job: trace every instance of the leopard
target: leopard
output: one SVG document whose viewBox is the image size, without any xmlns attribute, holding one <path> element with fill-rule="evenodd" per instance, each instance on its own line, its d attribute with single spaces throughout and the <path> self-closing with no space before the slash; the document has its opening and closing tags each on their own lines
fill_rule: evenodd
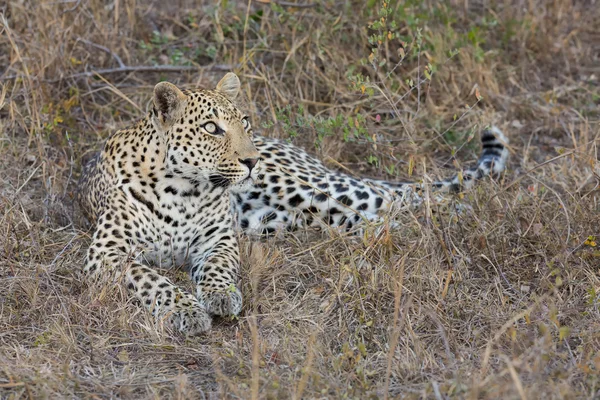
<svg viewBox="0 0 600 400">
<path fill-rule="evenodd" d="M 106 282 L 107 276 L 120 281 L 138 304 L 175 331 L 187 335 L 196 335 L 210 331 L 214 317 L 235 317 L 241 313 L 243 301 L 239 283 L 240 263 L 239 231 L 251 235 L 311 227 L 332 227 L 352 230 L 363 222 L 376 221 L 398 203 L 416 205 L 423 201 L 424 183 L 397 182 L 357 177 L 330 169 L 309 153 L 287 141 L 254 135 L 249 117 L 235 104 L 242 87 L 239 78 L 231 71 L 220 80 L 214 89 L 181 89 L 167 81 L 155 85 L 148 113 L 135 123 L 110 135 L 103 147 L 83 168 L 78 184 L 77 199 L 81 209 L 94 228 L 83 266 L 83 275 L 91 282 Z M 508 155 L 506 138 L 498 128 L 493 127 L 481 133 L 482 153 L 476 165 L 461 171 L 451 178 L 435 182 L 428 187 L 440 193 L 460 191 L 472 187 L 475 182 L 487 176 L 498 176 L 505 168 Z M 193 289 L 188 291 L 170 279 L 161 271 L 181 267 L 188 273 Z"/>
<path fill-rule="evenodd" d="M 101 151 L 84 166 L 78 186 L 78 201 L 84 214 L 95 227 L 83 267 L 84 275 L 93 282 L 113 275 L 123 283 L 143 307 L 176 331 L 193 335 L 210 330 L 213 316 L 236 316 L 242 308 L 242 296 L 237 284 L 240 261 L 239 248 L 235 234 L 229 192 L 232 185 L 241 190 L 251 182 L 260 156 L 252 140 L 252 129 L 248 117 L 233 103 L 240 90 L 240 80 L 234 73 L 227 73 L 213 89 L 183 90 L 168 82 L 159 82 L 154 89 L 151 109 L 146 116 L 131 127 L 119 130 L 110 136 Z M 194 287 L 194 294 L 175 284 L 159 270 L 186 265 Z"/>
</svg>

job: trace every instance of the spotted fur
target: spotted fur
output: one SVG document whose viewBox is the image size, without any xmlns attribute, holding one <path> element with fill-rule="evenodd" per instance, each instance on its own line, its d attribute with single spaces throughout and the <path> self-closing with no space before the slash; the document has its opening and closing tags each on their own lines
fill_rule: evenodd
<svg viewBox="0 0 600 400">
<path fill-rule="evenodd" d="M 237 286 L 239 262 L 239 250 L 233 228 L 229 194 L 230 187 L 235 186 L 240 190 L 249 183 L 259 155 L 251 139 L 251 128 L 248 120 L 233 103 L 240 86 L 237 76 L 230 73 L 221 80 L 215 90 L 181 91 L 170 83 L 159 83 L 154 89 L 154 106 L 152 112 L 134 126 L 117 132 L 109 138 L 100 154 L 85 167 L 79 186 L 79 201 L 85 213 L 96 226 L 83 271 L 92 279 L 112 270 L 123 276 L 127 287 L 146 308 L 184 333 L 194 334 L 208 330 L 211 324 L 211 315 L 237 315 L 241 310 L 242 298 Z M 187 292 L 159 273 L 155 267 L 170 267 L 186 264 L 196 289 L 194 294 Z"/>
<path fill-rule="evenodd" d="M 262 232 L 310 226 L 340 226 L 350 229 L 363 219 L 376 220 L 395 203 L 420 204 L 423 186 L 415 183 L 399 183 L 357 178 L 330 170 L 304 151 L 286 142 L 262 137 L 254 137 L 248 120 L 233 103 L 240 86 L 237 76 L 230 73 L 221 80 L 215 90 L 198 90 L 182 91 L 167 82 L 155 86 L 152 112 L 132 127 L 117 132 L 111 136 L 98 156 L 87 164 L 80 180 L 78 197 L 83 210 L 96 227 L 84 267 L 85 274 L 92 280 L 111 272 L 121 276 L 130 292 L 152 313 L 185 334 L 195 334 L 210 329 L 212 315 L 238 315 L 242 306 L 242 297 L 237 285 L 240 259 L 234 221 L 247 233 Z M 450 179 L 434 183 L 431 188 L 439 192 L 460 190 L 489 174 L 496 175 L 504 170 L 508 154 L 505 137 L 496 127 L 482 133 L 483 152 L 476 166 L 465 170 Z M 182 265 L 187 267 L 196 292 L 190 294 L 160 274 L 156 267 L 172 267 Z"/>
<path fill-rule="evenodd" d="M 413 182 L 398 183 L 379 180 L 357 178 L 328 169 L 319 161 L 300 149 L 286 142 L 256 136 L 254 142 L 261 155 L 258 179 L 251 190 L 233 194 L 233 204 L 241 228 L 248 232 L 265 234 L 280 229 L 292 229 L 303 227 L 341 226 L 348 229 L 365 220 L 376 221 L 395 203 L 417 205 L 421 203 L 424 186 Z M 472 187 L 477 180 L 491 174 L 496 176 L 505 169 L 508 153 L 505 144 L 508 140 L 497 127 L 482 131 L 482 153 L 476 165 L 463 171 L 449 179 L 435 182 L 431 186 L 432 191 L 437 193 L 456 192 Z"/>
</svg>

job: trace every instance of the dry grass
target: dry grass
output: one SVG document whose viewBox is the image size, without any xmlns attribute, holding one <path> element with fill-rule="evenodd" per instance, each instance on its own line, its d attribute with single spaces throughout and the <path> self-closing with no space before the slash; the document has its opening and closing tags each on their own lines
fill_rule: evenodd
<svg viewBox="0 0 600 400">
<path fill-rule="evenodd" d="M 378 20 L 381 1 L 306 0 L 310 7 L 273 7 L 270 1 L 199 1 L 73 0 L 63 1 L 12 0 L 0 7 L 0 362 L 0 397 L 5 398 L 377 398 L 391 396 L 411 398 L 598 398 L 600 392 L 600 254 L 589 235 L 600 236 L 598 155 L 600 103 L 600 8 L 597 1 L 541 0 L 416 0 L 390 3 L 398 37 L 381 41 L 375 66 L 360 61 L 370 55 L 368 22 Z M 213 85 L 229 67 L 239 73 L 254 126 L 265 126 L 263 134 L 281 137 L 297 134 L 293 141 L 359 174 L 392 178 L 398 176 L 447 173 L 454 159 L 473 160 L 478 147 L 468 140 L 468 133 L 494 121 L 510 135 L 512 156 L 509 170 L 500 183 L 485 183 L 464 198 L 473 210 L 457 216 L 440 212 L 431 220 L 427 209 L 394 216 L 403 227 L 354 237 L 336 231 L 302 232 L 257 243 L 241 237 L 244 257 L 242 279 L 245 307 L 238 321 L 218 321 L 210 335 L 191 339 L 173 337 L 127 301 L 120 288 L 88 288 L 78 274 L 90 233 L 72 209 L 72 193 L 82 160 L 112 132 L 144 114 L 154 84 L 163 78 L 184 86 Z M 345 143 L 343 131 L 357 126 L 369 132 Z M 363 88 L 349 84 L 359 73 L 370 78 Z M 404 39 L 406 56 L 400 64 L 399 41 Z M 434 71 L 431 81 L 424 76 L 428 62 Z"/>
</svg>

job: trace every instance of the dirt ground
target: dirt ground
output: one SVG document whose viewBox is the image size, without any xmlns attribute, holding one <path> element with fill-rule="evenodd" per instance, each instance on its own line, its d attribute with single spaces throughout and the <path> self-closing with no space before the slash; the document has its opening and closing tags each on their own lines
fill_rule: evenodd
<svg viewBox="0 0 600 400">
<path fill-rule="evenodd" d="M 11 0 L 0 2 L 0 398 L 320 398 L 545 399 L 600 398 L 600 165 L 597 158 L 600 139 L 600 2 L 593 0 L 297 0 L 204 1 L 200 0 Z M 243 106 L 262 135 L 289 139 L 323 159 L 329 166 L 358 175 L 397 180 L 442 178 L 477 159 L 479 131 L 493 122 L 511 139 L 508 170 L 499 181 L 487 180 L 441 207 L 434 200 L 414 211 L 388 215 L 382 232 L 367 226 L 363 234 L 305 230 L 255 241 L 240 236 L 243 257 L 241 283 L 245 306 L 239 318 L 217 320 L 209 334 L 188 339 L 171 333 L 134 305 L 121 287 L 89 287 L 80 272 L 91 229 L 73 205 L 73 195 L 82 164 L 112 132 L 145 115 L 154 85 L 165 79 L 182 87 L 211 87 L 230 69 L 243 81 Z M 185 285 L 186 275 L 172 270 L 166 274 Z M 458 203 L 468 206 L 460 214 L 453 211 Z"/>
</svg>

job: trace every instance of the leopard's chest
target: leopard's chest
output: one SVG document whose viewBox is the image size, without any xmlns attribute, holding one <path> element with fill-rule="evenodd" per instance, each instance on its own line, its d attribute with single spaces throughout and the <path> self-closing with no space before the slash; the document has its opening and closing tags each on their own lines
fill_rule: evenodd
<svg viewBox="0 0 600 400">
<path fill-rule="evenodd" d="M 190 265 L 194 254 L 202 254 L 214 244 L 210 239 L 210 233 L 232 224 L 229 196 L 227 192 L 204 190 L 195 190 L 183 191 L 174 189 L 161 192 L 153 199 L 154 210 L 151 218 L 146 222 L 147 228 L 142 238 L 143 251 L 139 257 L 152 264 L 168 268 Z"/>
</svg>

